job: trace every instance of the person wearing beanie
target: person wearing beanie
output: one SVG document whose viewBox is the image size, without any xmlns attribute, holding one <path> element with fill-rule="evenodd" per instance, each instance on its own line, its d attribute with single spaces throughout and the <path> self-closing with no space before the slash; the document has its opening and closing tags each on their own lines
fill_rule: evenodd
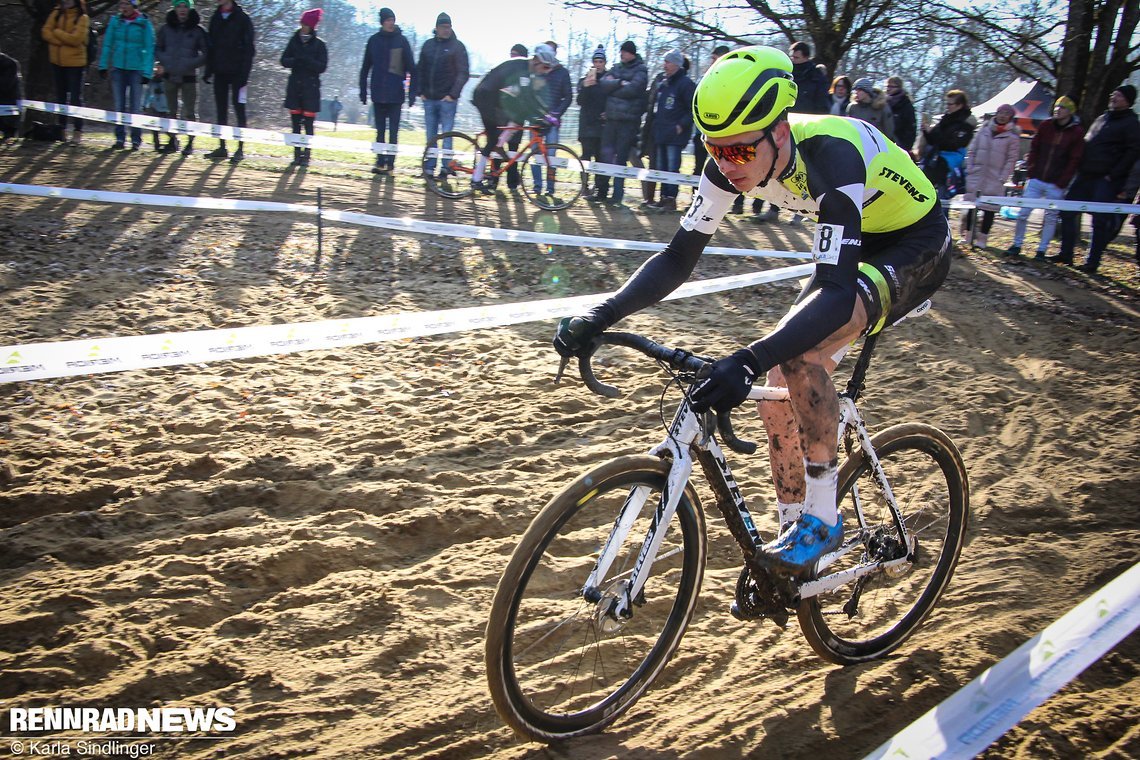
<svg viewBox="0 0 1140 760">
<path fill-rule="evenodd" d="M 310 9 L 301 15 L 299 28 L 290 39 L 280 59 L 281 65 L 291 71 L 287 83 L 284 107 L 289 110 L 293 134 L 300 134 L 303 130 L 306 135 L 313 136 L 315 119 L 321 105 L 320 75 L 326 71 L 328 64 L 328 53 L 326 43 L 317 36 L 316 29 L 323 15 L 323 9 Z M 293 164 L 300 167 L 308 167 L 312 148 L 295 146 Z"/>
<path fill-rule="evenodd" d="M 255 56 L 255 30 L 252 20 L 242 7 L 231 0 L 221 0 L 209 21 L 208 34 L 210 43 L 203 81 L 213 84 L 217 123 L 228 126 L 228 104 L 232 105 L 238 128 L 247 127 L 248 86 Z M 224 138 L 215 150 L 205 155 L 208 159 L 228 159 L 235 164 L 245 158 L 243 141 L 237 141 L 237 150 L 230 156 Z"/>
<path fill-rule="evenodd" d="M 438 134 L 453 131 L 458 100 L 463 89 L 469 78 L 469 62 L 467 48 L 454 35 L 450 16 L 446 13 L 439 13 L 433 36 L 422 45 L 417 66 L 417 89 L 413 90 L 413 96 L 422 97 L 424 111 L 425 133 L 429 144 Z M 434 173 L 437 165 L 436 158 L 431 157 L 424 162 L 423 171 L 429 175 Z M 449 149 L 453 146 L 450 139 L 444 141 L 444 148 Z"/>
<path fill-rule="evenodd" d="M 997 108 L 994 116 L 977 130 L 968 148 L 965 166 L 966 177 L 964 201 L 975 202 L 979 196 L 1005 196 L 1005 184 L 1010 178 L 1020 154 L 1020 132 L 1014 120 L 1017 113 L 1011 104 L 1002 104 Z M 988 236 L 998 207 L 979 205 L 963 216 L 967 231 L 973 230 L 972 247 L 986 249 Z M 975 227 L 979 210 L 982 218 Z"/>
<path fill-rule="evenodd" d="M 1067 188 L 1075 176 L 1084 152 L 1084 128 L 1076 114 L 1077 104 L 1068 96 L 1061 96 L 1055 101 L 1052 118 L 1041 123 L 1033 136 L 1025 162 L 1027 178 L 1022 194 L 1025 199 L 1064 200 Z M 1035 258 L 1044 261 L 1050 243 L 1053 239 L 1059 217 L 1059 211 L 1046 209 Z M 1020 256 L 1032 208 L 1019 209 L 1012 245 L 1004 252 L 1012 257 Z"/>
<path fill-rule="evenodd" d="M 155 53 L 156 59 L 163 67 L 165 74 L 164 84 L 170 119 L 198 120 L 197 107 L 197 88 L 198 70 L 206 64 L 209 47 L 207 33 L 200 23 L 200 18 L 192 0 L 175 0 L 171 9 L 166 16 L 166 23 L 159 31 L 156 38 Z M 186 136 L 186 145 L 182 149 L 182 156 L 190 156 L 193 151 L 194 135 Z M 162 151 L 173 152 L 179 149 L 178 139 L 173 136 Z"/>
<path fill-rule="evenodd" d="M 600 161 L 603 117 L 606 99 L 605 94 L 597 84 L 606 71 L 606 55 L 604 47 L 599 45 L 592 55 L 590 67 L 579 81 L 576 99 L 579 109 L 578 139 L 581 146 L 581 157 L 583 161 Z M 595 187 L 591 199 L 598 196 L 597 182 L 601 175 L 595 175 Z"/>
<path fill-rule="evenodd" d="M 387 7 L 380 10 L 381 29 L 370 37 L 366 45 L 359 76 L 359 96 L 362 104 L 367 104 L 369 95 L 373 103 L 374 122 L 376 127 L 376 142 L 395 146 L 398 142 L 401 115 L 404 101 L 411 107 L 415 102 L 418 83 L 418 76 L 410 43 L 396 24 L 395 14 Z M 387 175 L 394 170 L 395 154 L 378 153 L 372 170 L 374 174 Z M 405 79 L 410 76 L 410 84 L 405 93 Z"/>
<path fill-rule="evenodd" d="M 657 86 L 651 106 L 653 110 L 651 138 L 654 152 L 653 167 L 662 171 L 676 173 L 680 171 L 682 151 L 691 138 L 693 126 L 692 103 L 696 85 L 689 76 L 684 66 L 686 58 L 678 49 L 672 49 L 665 54 L 663 63 L 664 77 Z M 660 213 L 677 211 L 678 184 L 662 182 L 659 201 L 647 205 L 650 210 Z"/>
<path fill-rule="evenodd" d="M 100 76 L 104 78 L 110 77 L 115 111 L 129 113 L 141 113 L 144 83 L 150 79 L 154 68 L 155 31 L 148 17 L 137 10 L 136 3 L 120 0 L 117 14 L 111 17 L 104 32 L 99 65 Z M 112 149 L 124 149 L 128 128 L 118 123 L 115 127 L 115 142 Z M 130 127 L 132 150 L 138 150 L 142 142 L 142 130 L 137 127 Z"/>
<path fill-rule="evenodd" d="M 857 78 L 853 84 L 851 98 L 847 106 L 845 115 L 852 118 L 857 118 L 873 125 L 894 143 L 895 139 L 894 116 L 889 106 L 886 95 L 875 86 L 873 80 L 867 77 Z"/>
<path fill-rule="evenodd" d="M 90 19 L 82 0 L 60 0 L 41 28 L 41 37 L 47 44 L 55 87 L 57 102 L 78 107 L 83 105 L 84 78 L 88 64 L 94 61 L 87 61 L 90 30 Z M 80 144 L 84 124 L 80 118 L 60 114 L 57 121 L 65 135 L 69 120 L 73 124 L 72 144 Z"/>
<path fill-rule="evenodd" d="M 1133 86 L 1126 84 L 1116 88 L 1109 96 L 1108 109 L 1095 120 L 1085 135 L 1084 150 L 1076 175 L 1066 195 L 1067 200 L 1102 202 L 1118 202 L 1134 163 L 1140 155 L 1140 122 L 1132 109 L 1137 91 Z M 1088 256 L 1081 270 L 1091 275 L 1097 272 L 1103 252 L 1119 232 L 1124 220 L 1123 214 L 1093 213 Z M 1061 251 L 1052 261 L 1071 266 L 1079 232 L 1081 212 L 1064 210 L 1061 214 Z"/>
<path fill-rule="evenodd" d="M 630 153 L 637 141 L 641 121 L 647 107 L 647 94 L 649 82 L 648 68 L 631 39 L 620 45 L 619 61 L 599 79 L 597 86 L 606 97 L 602 135 L 602 162 L 623 166 L 628 163 Z M 595 194 L 589 199 L 596 203 L 605 203 L 616 209 L 624 208 L 624 179 L 620 177 L 613 178 L 613 194 L 608 199 L 610 179 L 607 175 L 597 175 Z"/>
</svg>

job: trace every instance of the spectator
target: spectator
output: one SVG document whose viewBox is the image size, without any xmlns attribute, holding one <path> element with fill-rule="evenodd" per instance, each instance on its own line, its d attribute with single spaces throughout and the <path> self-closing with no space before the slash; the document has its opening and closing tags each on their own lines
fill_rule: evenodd
<svg viewBox="0 0 1140 760">
<path fill-rule="evenodd" d="M 694 166 L 693 176 L 699 176 L 703 173 L 704 165 L 707 160 L 708 154 L 705 148 L 702 136 L 699 131 L 695 131 L 693 138 Z M 725 45 L 721 45 L 714 48 L 711 54 L 711 59 L 710 66 L 731 49 Z"/>
<path fill-rule="evenodd" d="M 139 113 L 142 101 L 144 80 L 149 78 L 153 70 L 155 33 L 149 19 L 137 9 L 137 0 L 120 0 L 117 15 L 112 16 L 105 31 L 99 67 L 101 77 L 106 78 L 110 74 L 115 110 L 124 113 Z M 113 149 L 124 149 L 127 131 L 125 126 L 116 124 Z M 142 130 L 137 127 L 130 127 L 132 150 L 138 150 L 142 141 Z"/>
<path fill-rule="evenodd" d="M 217 123 L 228 126 L 228 101 L 232 104 L 238 128 L 247 127 L 246 106 L 248 99 L 247 89 L 255 55 L 255 32 L 253 24 L 247 13 L 232 0 L 221 0 L 210 20 L 208 28 L 209 46 L 203 81 L 208 84 L 213 80 L 213 86 Z M 226 142 L 223 138 L 216 149 L 205 156 L 212 159 L 223 159 L 228 157 Z M 230 160 L 235 163 L 244 159 L 243 142 L 239 140 L 235 151 Z"/>
<path fill-rule="evenodd" d="M 165 89 L 165 72 L 161 63 L 157 63 L 154 68 L 153 75 L 145 88 L 145 96 L 143 106 L 144 113 L 161 119 L 168 119 L 170 115 Z M 167 132 L 168 141 L 165 146 L 161 146 L 159 129 L 151 131 L 154 148 L 156 152 L 165 153 L 171 153 L 177 150 L 177 140 L 173 133 Z"/>
<path fill-rule="evenodd" d="M 606 99 L 605 95 L 597 85 L 599 80 L 606 70 L 606 52 L 600 45 L 593 53 L 590 67 L 583 78 L 579 81 L 577 99 L 579 110 L 579 121 L 578 138 L 582 148 L 581 158 L 585 161 L 600 161 L 602 130 L 602 120 Z M 595 197 L 597 194 L 597 178 L 595 178 Z"/>
<path fill-rule="evenodd" d="M 1084 129 L 1076 115 L 1076 105 L 1072 99 L 1063 96 L 1054 103 L 1053 118 L 1041 123 L 1032 139 L 1025 164 L 1028 179 L 1022 194 L 1023 198 L 1061 200 L 1075 175 L 1084 150 Z M 1035 259 L 1044 259 L 1050 242 L 1054 237 L 1059 211 L 1046 209 Z M 1020 254 L 1031 209 L 1024 208 L 1019 211 L 1012 244 L 1005 254 L 1016 257 Z"/>
<path fill-rule="evenodd" d="M 647 106 L 648 70 L 633 41 L 627 39 L 620 47 L 620 61 L 604 75 L 598 85 L 606 96 L 602 142 L 603 162 L 624 166 L 637 139 L 642 116 Z M 623 208 L 624 179 L 616 176 L 613 181 L 613 193 L 607 202 L 612 208 Z M 609 177 L 601 175 L 598 179 L 598 191 L 595 195 L 595 201 L 605 201 L 609 188 Z"/>
<path fill-rule="evenodd" d="M 491 193 L 493 188 L 484 182 L 484 175 L 491 151 L 495 151 L 503 158 L 507 158 L 507 143 L 517 130 L 510 128 L 501 131 L 500 126 L 514 127 L 527 121 L 541 119 L 546 111 L 546 104 L 541 93 L 546 84 L 545 77 L 553 68 L 555 60 L 551 49 L 545 45 L 538 45 L 532 59 L 511 58 L 497 65 L 481 79 L 473 94 L 473 102 L 479 111 L 487 137 L 472 177 L 472 185 L 476 192 Z"/>
<path fill-rule="evenodd" d="M 437 18 L 433 37 L 427 40 L 422 46 L 417 69 L 417 88 L 414 92 L 423 97 L 425 129 L 428 143 L 440 133 L 453 131 L 458 100 L 469 77 L 469 62 L 466 47 L 454 36 L 450 16 L 446 13 L 440 13 Z M 436 166 L 436 158 L 428 158 L 423 168 L 426 174 L 434 173 Z M 446 149 L 452 148 L 452 140 L 446 139 L 442 146 Z"/>
<path fill-rule="evenodd" d="M 332 121 L 334 125 L 334 132 L 337 131 L 340 116 L 344 108 L 337 95 L 332 100 L 329 104 L 329 109 Z"/>
<path fill-rule="evenodd" d="M 965 92 L 954 88 L 946 93 L 946 111 L 932 127 L 922 129 L 922 138 L 919 143 L 923 171 L 935 187 L 941 200 L 951 197 L 950 186 L 960 184 L 961 170 L 965 160 L 966 151 L 977 125 L 977 120 L 970 112 L 969 103 Z"/>
<path fill-rule="evenodd" d="M 894 142 L 909 153 L 913 150 L 917 132 L 916 112 L 913 103 L 904 88 L 902 79 L 897 76 L 889 76 L 886 82 L 886 94 L 888 103 L 894 118 Z"/>
<path fill-rule="evenodd" d="M 563 115 L 570 105 L 573 99 L 572 85 L 570 75 L 566 68 L 555 58 L 554 67 L 546 76 L 546 84 L 544 95 L 547 110 L 543 117 L 547 126 L 545 140 L 549 143 L 558 143 L 560 136 L 560 126 Z M 535 196 L 540 195 L 542 190 L 542 168 L 536 164 L 531 166 Z M 547 169 L 546 193 L 552 195 L 554 191 L 554 169 Z M 544 44 L 550 48 L 556 57 L 558 48 L 556 43 L 548 40 Z M 554 156 L 553 151 L 548 154 Z"/>
<path fill-rule="evenodd" d="M 293 134 L 300 134 L 303 128 L 306 135 L 313 136 L 315 116 L 320 109 L 320 76 L 328 67 L 328 53 L 326 43 L 316 35 L 316 28 L 324 14 L 322 9 L 310 9 L 301 15 L 298 29 L 290 39 L 279 61 L 283 67 L 290 69 L 284 106 L 289 110 Z M 295 146 L 293 164 L 300 167 L 309 166 L 311 148 Z"/>
<path fill-rule="evenodd" d="M 180 118 L 192 121 L 197 121 L 197 70 L 206 64 L 209 47 L 207 34 L 200 24 L 200 17 L 194 6 L 194 0 L 174 0 L 172 9 L 167 13 L 165 25 L 159 30 L 156 41 L 156 58 L 165 71 L 165 92 L 171 118 Z M 189 135 L 181 152 L 185 157 L 193 153 L 194 135 Z M 177 138 L 173 144 L 177 150 Z"/>
<path fill-rule="evenodd" d="M 963 199 L 973 203 L 980 196 L 1005 196 L 1005 182 L 1010 178 L 1020 154 L 1020 131 L 1014 122 L 1016 112 L 1012 105 L 1002 104 L 997 109 L 996 114 L 977 131 L 968 149 L 966 164 L 966 192 Z M 972 247 L 985 249 L 997 207 L 981 205 L 963 215 L 966 231 L 972 230 L 978 211 L 982 211 L 982 219 L 973 236 Z"/>
<path fill-rule="evenodd" d="M 390 142 L 393 147 L 397 144 L 402 108 L 406 97 L 409 106 L 414 105 L 418 86 L 418 77 L 410 44 L 395 22 L 396 18 L 392 10 L 385 7 L 380 10 L 381 29 L 368 39 L 359 76 L 360 98 L 362 104 L 366 104 L 369 93 L 372 99 L 378 143 Z M 388 174 L 394 170 L 395 152 L 378 154 L 372 171 L 376 174 Z M 410 85 L 405 93 L 405 81 L 410 75 Z M 369 91 L 369 77 L 372 85 Z"/>
<path fill-rule="evenodd" d="M 829 95 L 829 88 L 826 75 L 820 72 L 811 58 L 811 48 L 808 43 L 800 41 L 792 44 L 788 52 L 793 64 L 793 77 L 798 89 L 796 103 L 790 111 L 795 113 L 822 114 L 829 113 L 832 101 Z"/>
<path fill-rule="evenodd" d="M 16 106 L 21 99 L 20 69 L 18 61 L 0 51 L 0 106 Z M 20 116 L 16 115 L 0 115 L 0 135 L 5 139 L 11 139 L 17 135 Z"/>
<path fill-rule="evenodd" d="M 59 4 L 48 17 L 41 30 L 41 36 L 48 46 L 55 86 L 57 103 L 81 107 L 83 103 L 84 76 L 88 65 L 88 47 L 90 20 L 83 0 L 59 0 Z M 71 116 L 73 128 L 71 143 L 78 144 L 82 141 L 83 123 L 79 117 Z M 69 117 L 65 114 L 59 114 L 58 122 L 65 137 Z"/>
<path fill-rule="evenodd" d="M 873 81 L 869 78 L 863 77 L 854 82 L 851 100 L 847 107 L 846 116 L 860 119 L 874 126 L 894 143 L 894 125 L 893 114 L 888 104 L 886 96 L 874 86 Z"/>
<path fill-rule="evenodd" d="M 850 78 L 844 75 L 840 75 L 833 79 L 829 92 L 831 100 L 831 104 L 828 112 L 832 115 L 844 116 L 851 96 L 852 82 Z"/>
<path fill-rule="evenodd" d="M 1124 191 L 1118 195 L 1118 200 L 1135 204 L 1140 203 L 1140 158 L 1134 162 L 1125 184 Z M 1136 242 L 1136 261 L 1140 266 L 1140 214 L 1134 214 L 1130 219 L 1130 224 L 1135 228 Z"/>
<path fill-rule="evenodd" d="M 1124 84 L 1114 90 L 1109 97 L 1108 109 L 1093 122 L 1085 136 L 1083 155 L 1075 178 L 1066 195 L 1067 200 L 1115 203 L 1123 191 L 1130 172 L 1140 152 L 1140 124 L 1132 108 L 1138 92 L 1132 85 Z M 1123 215 L 1108 213 L 1092 213 L 1092 231 L 1086 263 L 1079 269 L 1091 275 L 1097 271 L 1103 253 L 1108 244 L 1119 232 L 1123 223 Z M 1076 211 L 1062 211 L 1061 216 L 1062 241 L 1059 255 L 1049 260 L 1071 266 L 1082 214 Z"/>
<path fill-rule="evenodd" d="M 647 95 L 647 101 L 648 107 L 634 146 L 630 153 L 629 160 L 630 165 L 638 169 L 647 168 L 652 169 L 658 169 L 655 142 L 653 132 L 655 113 L 656 94 L 659 87 L 665 78 L 665 72 L 661 71 L 656 74 L 650 84 Z M 643 199 L 640 206 L 647 209 L 655 205 L 657 183 L 653 181 L 643 180 L 640 183 Z"/>
<path fill-rule="evenodd" d="M 679 50 L 674 49 L 665 55 L 664 66 L 666 76 L 657 91 L 653 131 L 658 169 L 667 172 L 680 172 L 682 148 L 690 141 L 693 126 L 692 107 L 693 96 L 696 86 L 683 66 L 684 58 Z M 656 208 L 662 212 L 675 211 L 678 192 L 678 184 L 663 183 L 661 187 L 661 199 Z"/>
</svg>

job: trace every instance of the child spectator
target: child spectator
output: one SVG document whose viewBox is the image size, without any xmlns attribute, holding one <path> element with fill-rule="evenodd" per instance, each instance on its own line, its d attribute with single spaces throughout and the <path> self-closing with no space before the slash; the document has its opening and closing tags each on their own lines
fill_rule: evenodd
<svg viewBox="0 0 1140 760">
<path fill-rule="evenodd" d="M 144 113 L 148 115 L 166 119 L 170 116 L 165 87 L 165 72 L 162 64 L 155 64 L 153 76 L 146 86 L 143 108 Z M 178 150 L 178 141 L 173 133 L 167 133 L 169 140 L 165 146 L 160 145 L 159 129 L 151 132 L 155 151 L 161 153 L 171 153 Z"/>
</svg>

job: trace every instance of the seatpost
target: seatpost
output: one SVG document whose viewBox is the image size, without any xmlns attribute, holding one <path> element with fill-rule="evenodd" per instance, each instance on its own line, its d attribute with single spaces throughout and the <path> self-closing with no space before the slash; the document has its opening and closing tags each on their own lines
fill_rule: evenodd
<svg viewBox="0 0 1140 760">
<path fill-rule="evenodd" d="M 857 359 L 850 379 L 847 384 L 845 394 L 854 401 L 858 400 L 865 387 L 865 377 L 880 333 L 876 333 L 866 338 L 862 349 Z"/>
</svg>

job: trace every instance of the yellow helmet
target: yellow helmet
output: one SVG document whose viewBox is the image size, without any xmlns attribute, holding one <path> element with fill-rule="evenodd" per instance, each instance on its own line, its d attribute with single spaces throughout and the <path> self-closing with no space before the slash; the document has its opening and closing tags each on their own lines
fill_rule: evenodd
<svg viewBox="0 0 1140 760">
<path fill-rule="evenodd" d="M 775 48 L 764 46 L 752 46 L 731 51 L 717 60 L 701 79 L 696 89 L 693 101 L 693 116 L 698 129 L 708 137 L 724 137 L 763 129 L 779 120 L 796 102 L 798 88 L 793 79 L 791 59 L 785 53 Z"/>
</svg>

